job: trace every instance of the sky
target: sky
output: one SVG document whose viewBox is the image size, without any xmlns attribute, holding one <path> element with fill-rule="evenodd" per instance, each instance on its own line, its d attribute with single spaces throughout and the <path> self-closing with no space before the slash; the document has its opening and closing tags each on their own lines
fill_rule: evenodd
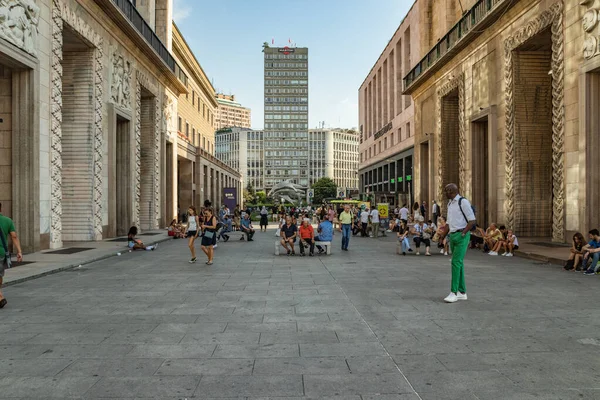
<svg viewBox="0 0 600 400">
<path fill-rule="evenodd" d="M 411 0 L 262 0 L 174 0 L 174 20 L 217 91 L 236 95 L 236 100 L 252 110 L 252 129 L 263 129 L 264 88 L 263 83 L 264 62 L 261 44 L 274 40 L 277 47 L 288 45 L 289 39 L 297 47 L 309 47 L 309 128 L 316 128 L 322 120 L 326 127 L 358 128 L 358 89 L 413 3 Z"/>
</svg>

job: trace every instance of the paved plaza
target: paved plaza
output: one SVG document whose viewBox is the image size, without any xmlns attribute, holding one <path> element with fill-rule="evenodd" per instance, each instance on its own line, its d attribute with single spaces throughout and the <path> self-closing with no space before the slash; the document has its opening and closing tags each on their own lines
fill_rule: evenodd
<svg viewBox="0 0 600 400">
<path fill-rule="evenodd" d="M 332 256 L 310 257 L 273 256 L 274 231 L 256 234 L 254 243 L 232 240 L 217 247 L 214 265 L 188 264 L 189 252 L 183 239 L 160 244 L 159 252 L 133 252 L 5 288 L 9 304 L 0 313 L 0 399 L 115 399 L 314 399 L 382 400 L 487 399 L 600 399 L 600 311 L 598 304 L 600 277 L 564 272 L 561 268 L 518 258 L 492 257 L 469 251 L 466 271 L 469 300 L 449 305 L 441 301 L 449 292 L 450 272 L 449 259 L 436 253 L 433 257 L 396 256 L 394 239 L 351 238 L 349 253 L 340 251 L 340 233 L 336 233 Z"/>
</svg>

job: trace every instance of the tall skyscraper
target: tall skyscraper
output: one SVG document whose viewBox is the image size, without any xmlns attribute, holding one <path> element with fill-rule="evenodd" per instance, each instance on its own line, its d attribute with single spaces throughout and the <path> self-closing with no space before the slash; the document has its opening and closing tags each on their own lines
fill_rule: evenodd
<svg viewBox="0 0 600 400">
<path fill-rule="evenodd" d="M 284 47 L 264 47 L 264 122 L 265 186 L 268 190 L 283 180 L 289 180 L 294 183 L 309 186 L 308 97 L 308 48 Z"/>
</svg>

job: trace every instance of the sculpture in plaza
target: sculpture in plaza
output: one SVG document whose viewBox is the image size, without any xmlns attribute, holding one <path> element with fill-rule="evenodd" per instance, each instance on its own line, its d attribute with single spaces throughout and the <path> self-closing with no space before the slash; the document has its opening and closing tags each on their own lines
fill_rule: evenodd
<svg viewBox="0 0 600 400">
<path fill-rule="evenodd" d="M 34 56 L 37 56 L 37 40 L 40 9 L 36 4 L 34 0 L 0 0 L 0 37 L 10 42 Z"/>
<path fill-rule="evenodd" d="M 305 197 L 306 193 L 306 188 L 301 185 L 295 184 L 287 180 L 281 182 L 277 184 L 269 191 L 268 196 L 274 198 L 281 198 L 294 204 L 299 203 Z"/>
</svg>

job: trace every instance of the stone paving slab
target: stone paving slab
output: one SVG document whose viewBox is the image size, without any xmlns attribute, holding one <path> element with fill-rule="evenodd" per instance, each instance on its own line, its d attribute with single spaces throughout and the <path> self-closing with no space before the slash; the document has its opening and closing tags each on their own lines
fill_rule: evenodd
<svg viewBox="0 0 600 400">
<path fill-rule="evenodd" d="M 351 239 L 349 252 L 311 258 L 272 256 L 272 232 L 258 233 L 252 244 L 233 241 L 218 244 L 214 266 L 187 263 L 189 252 L 182 240 L 163 243 L 157 252 L 136 252 L 5 287 L 9 303 L 0 313 L 0 372 L 0 398 L 43 399 L 240 399 L 331 400 L 536 399 L 600 399 L 600 313 L 594 303 L 600 280 L 517 258 L 509 259 L 468 252 L 466 274 L 470 301 L 449 305 L 442 302 L 449 289 L 449 259 L 436 253 L 433 257 L 396 256 L 394 239 Z M 339 233 L 333 243 L 339 245 Z"/>
</svg>

